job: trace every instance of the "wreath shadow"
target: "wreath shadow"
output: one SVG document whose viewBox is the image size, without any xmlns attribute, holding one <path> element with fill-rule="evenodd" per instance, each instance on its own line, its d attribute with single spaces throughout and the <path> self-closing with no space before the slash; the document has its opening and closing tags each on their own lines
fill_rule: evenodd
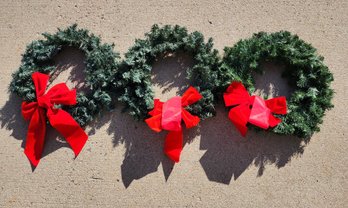
<svg viewBox="0 0 348 208">
<path fill-rule="evenodd" d="M 244 139 L 228 118 L 228 110 L 222 103 L 216 106 L 217 116 L 207 120 L 201 124 L 201 139 L 200 150 L 207 150 L 200 160 L 200 162 L 209 180 L 225 184 L 229 184 L 233 177 L 235 181 L 249 166 L 254 165 L 258 168 L 257 177 L 262 176 L 267 165 L 274 165 L 278 168 L 284 167 L 294 157 L 300 156 L 304 151 L 305 146 L 309 143 L 310 138 L 305 141 L 295 136 L 281 135 L 263 131 L 257 131 L 252 129 L 248 130 L 247 136 Z M 254 74 L 256 93 L 262 95 L 273 97 L 284 95 L 288 99 L 293 91 L 292 87 L 287 84 L 287 80 L 282 78 L 281 74 L 285 69 L 286 65 L 280 62 L 270 61 L 264 61 L 259 64 L 265 73 L 261 74 Z"/>
<path fill-rule="evenodd" d="M 174 167 L 175 163 L 165 156 L 163 152 L 164 143 L 167 132 L 163 131 L 159 133 L 153 131 L 142 121 L 134 121 L 134 118 L 118 109 L 116 109 L 112 116 L 110 125 L 108 129 L 109 135 L 113 135 L 113 146 L 124 145 L 125 150 L 124 157 L 121 167 L 122 182 L 127 189 L 133 181 L 140 179 L 152 173 L 157 172 L 161 163 L 165 180 L 167 181 Z M 197 135 L 195 128 L 184 130 L 184 145 L 191 142 Z"/>
<path fill-rule="evenodd" d="M 112 116 L 110 125 L 108 129 L 108 133 L 113 136 L 113 144 L 115 147 L 121 144 L 125 147 L 124 159 L 121 166 L 122 182 L 127 189 L 133 181 L 140 179 L 151 173 L 157 172 L 159 166 L 162 165 L 163 173 L 167 181 L 174 167 L 174 163 L 164 155 L 163 150 L 165 138 L 167 132 L 163 131 L 159 133 L 153 131 L 142 121 L 135 121 L 128 113 L 124 113 L 118 108 Z M 152 78 L 153 88 L 155 92 L 155 98 L 159 98 L 164 101 L 175 95 L 180 95 L 188 89 L 188 81 L 185 79 L 187 67 L 192 66 L 192 57 L 181 52 L 173 54 L 167 54 L 157 59 L 153 66 L 152 73 Z M 191 142 L 197 135 L 197 128 L 184 129 L 184 145 Z"/>
<path fill-rule="evenodd" d="M 221 104 L 217 106 L 217 113 L 216 117 L 207 120 L 201 124 L 201 138 L 200 149 L 206 151 L 200 160 L 201 165 L 210 181 L 226 184 L 229 184 L 233 176 L 235 181 L 249 166 L 254 165 L 258 168 L 257 177 L 262 176 L 265 170 L 266 165 L 274 164 L 278 168 L 284 167 L 294 156 L 298 156 L 303 153 L 305 145 L 301 139 L 293 136 L 283 136 L 265 132 L 255 132 L 253 129 L 248 131 L 246 138 L 242 137 L 238 131 L 228 119 L 228 110 Z"/>
<path fill-rule="evenodd" d="M 84 87 L 84 80 L 85 76 L 83 71 L 85 66 L 84 62 L 85 58 L 84 54 L 76 48 L 70 47 L 66 47 L 54 57 L 55 66 L 57 67 L 57 72 L 50 76 L 53 81 L 48 84 L 48 89 L 58 83 L 63 82 L 67 83 L 68 87 L 73 87 L 80 91 L 88 92 L 88 88 Z M 25 121 L 21 113 L 21 107 L 22 99 L 16 95 L 9 92 L 9 99 L 0 110 L 0 128 L 11 131 L 10 136 L 18 140 L 22 140 L 21 146 L 24 150 L 29 122 Z M 49 125 L 47 125 L 45 144 L 41 159 L 57 150 L 61 148 L 70 148 L 63 137 L 54 129 Z M 108 121 L 104 119 L 96 120 L 89 125 L 89 135 L 94 134 L 95 130 L 107 123 Z M 33 171 L 35 170 L 35 166 L 31 166 Z"/>
</svg>

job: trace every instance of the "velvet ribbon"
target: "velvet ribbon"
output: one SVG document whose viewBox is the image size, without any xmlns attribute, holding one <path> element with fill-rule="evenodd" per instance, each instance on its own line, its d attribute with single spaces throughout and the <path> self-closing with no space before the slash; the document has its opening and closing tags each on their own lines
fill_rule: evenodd
<svg viewBox="0 0 348 208">
<path fill-rule="evenodd" d="M 286 98 L 283 96 L 265 100 L 258 96 L 250 96 L 248 92 L 244 86 L 241 82 L 232 82 L 223 95 L 225 104 L 226 107 L 234 106 L 229 112 L 229 118 L 243 136 L 245 136 L 247 132 L 247 123 L 249 123 L 259 127 L 263 129 L 267 129 L 270 127 L 274 127 L 278 125 L 282 120 L 272 115 L 272 113 L 277 114 L 283 115 L 287 113 L 287 109 Z"/>
<path fill-rule="evenodd" d="M 69 90 L 65 83 L 61 83 L 54 86 L 45 93 L 49 77 L 48 75 L 37 72 L 32 74 L 32 78 L 35 88 L 37 100 L 36 102 L 22 102 L 22 114 L 25 120 L 30 121 L 27 135 L 25 148 L 24 152 L 33 166 L 37 166 L 40 160 L 44 145 L 46 130 L 46 118 L 47 118 L 51 126 L 57 130 L 66 140 L 74 152 L 76 157 L 79 154 L 88 138 L 85 132 L 73 118 L 70 114 L 63 110 L 55 107 L 54 104 L 71 105 L 76 105 L 76 90 Z"/>
<path fill-rule="evenodd" d="M 184 108 L 200 100 L 202 96 L 195 88 L 191 86 L 183 95 L 182 97 L 178 96 L 172 98 L 165 102 L 161 102 L 158 98 L 154 100 L 154 109 L 149 112 L 150 118 L 146 119 L 145 121 L 150 128 L 155 131 L 159 132 L 163 129 L 169 131 L 165 139 L 164 152 L 169 158 L 175 162 L 179 162 L 181 152 L 183 148 L 183 135 L 181 123 L 183 120 L 187 128 L 191 128 L 199 124 L 200 118 L 190 113 Z"/>
</svg>

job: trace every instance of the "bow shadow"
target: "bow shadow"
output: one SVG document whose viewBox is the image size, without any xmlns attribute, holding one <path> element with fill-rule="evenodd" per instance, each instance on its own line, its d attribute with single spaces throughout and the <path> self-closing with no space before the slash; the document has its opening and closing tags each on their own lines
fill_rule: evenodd
<svg viewBox="0 0 348 208">
<path fill-rule="evenodd" d="M 85 58 L 84 54 L 80 51 L 72 47 L 65 47 L 61 52 L 54 57 L 54 64 L 57 68 L 56 72 L 50 76 L 53 81 L 48 84 L 48 89 L 58 83 L 65 82 L 69 88 L 73 87 L 80 91 L 88 92 L 88 88 L 84 87 L 84 82 L 85 76 L 83 70 L 85 66 L 84 62 Z M 24 120 L 21 114 L 21 107 L 22 99 L 13 93 L 8 92 L 9 96 L 9 100 L 0 108 L 0 127 L 7 130 L 11 131 L 10 136 L 22 141 L 21 146 L 23 149 L 25 146 L 26 136 L 28 128 L 29 122 Z M 59 133 L 49 125 L 47 125 L 47 130 L 45 140 L 45 144 L 41 159 L 60 148 L 65 147 L 71 148 L 70 147 Z M 93 121 L 89 126 L 89 130 L 88 134 L 91 135 L 108 121 L 104 119 L 101 119 L 102 122 Z M 36 168 L 32 165 L 32 171 Z"/>
<path fill-rule="evenodd" d="M 207 150 L 200 160 L 200 162 L 209 180 L 225 184 L 229 184 L 233 176 L 235 181 L 250 165 L 255 165 L 258 169 L 257 176 L 261 176 L 264 172 L 266 165 L 274 164 L 278 168 L 284 167 L 290 161 L 292 157 L 301 155 L 303 153 L 305 144 L 299 138 L 291 136 L 282 136 L 267 132 L 256 132 L 250 129 L 245 138 L 241 136 L 237 129 L 233 125 L 228 118 L 228 110 L 222 105 L 217 105 L 217 116 L 207 120 L 201 124 L 200 133 L 201 131 L 201 139 L 200 150 Z"/>
</svg>

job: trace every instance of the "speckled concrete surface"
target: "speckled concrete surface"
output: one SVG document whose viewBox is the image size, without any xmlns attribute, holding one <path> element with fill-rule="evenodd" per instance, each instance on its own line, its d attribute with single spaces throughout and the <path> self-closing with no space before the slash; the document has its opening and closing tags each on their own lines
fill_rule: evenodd
<svg viewBox="0 0 348 208">
<path fill-rule="evenodd" d="M 218 0 L 176 1 L 61 1 L 17 1 L 1 0 L 0 5 L 0 58 L 1 62 L 0 91 L 0 207 L 196 207 L 347 207 L 348 202 L 347 165 L 347 139 L 348 53 L 348 2 L 343 0 L 283 1 L 254 0 L 222 1 Z M 151 132 L 143 123 L 134 121 L 118 108 L 87 128 L 92 135 L 77 160 L 73 158 L 73 153 L 53 129 L 48 132 L 44 155 L 38 168 L 33 172 L 23 152 L 22 144 L 28 125 L 20 116 L 20 99 L 8 94 L 7 89 L 12 74 L 18 67 L 26 44 L 41 37 L 42 32 L 55 32 L 57 27 L 65 27 L 75 22 L 101 36 L 105 42 L 115 42 L 117 50 L 123 53 L 155 23 L 164 24 L 179 24 L 187 27 L 190 31 L 199 30 L 206 36 L 214 38 L 216 47 L 222 53 L 223 47 L 233 45 L 238 39 L 250 37 L 254 32 L 288 30 L 299 35 L 303 39 L 313 44 L 325 58 L 325 62 L 333 73 L 335 80 L 332 85 L 336 93 L 334 99 L 335 108 L 328 112 L 321 127 L 321 132 L 315 134 L 307 145 L 294 138 L 250 132 L 247 139 L 242 139 L 228 120 L 225 108 L 218 106 L 218 117 L 201 122 L 201 126 L 185 132 L 187 143 L 183 151 L 181 163 L 174 166 L 162 155 L 163 135 Z M 57 62 L 62 69 L 77 73 L 83 69 L 83 55 L 69 48 L 57 57 Z M 190 60 L 182 62 L 180 57 L 172 57 L 155 64 L 155 71 L 161 75 L 153 80 L 160 82 L 164 79 L 170 80 L 165 71 L 169 67 L 177 73 L 190 64 Z M 156 94 L 161 97 L 175 94 L 179 84 L 170 86 L 156 85 Z M 70 73 L 64 72 L 59 79 L 67 81 Z M 171 88 L 168 93 L 163 87 Z"/>
</svg>

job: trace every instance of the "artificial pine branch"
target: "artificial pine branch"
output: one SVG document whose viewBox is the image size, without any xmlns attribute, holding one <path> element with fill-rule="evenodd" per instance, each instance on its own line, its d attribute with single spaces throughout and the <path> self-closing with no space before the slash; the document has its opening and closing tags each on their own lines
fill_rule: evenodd
<svg viewBox="0 0 348 208">
<path fill-rule="evenodd" d="M 64 46 L 74 47 L 80 49 L 85 55 L 85 69 L 86 79 L 85 83 L 86 87 L 90 88 L 92 92 L 85 94 L 80 92 L 77 96 L 77 105 L 66 108 L 80 125 L 83 126 L 89 122 L 105 108 L 110 108 L 112 104 L 112 89 L 110 84 L 112 78 L 118 69 L 119 65 L 119 54 L 113 51 L 114 45 L 110 44 L 102 44 L 100 38 L 92 34 L 87 30 L 83 29 L 78 29 L 76 24 L 75 24 L 63 30 L 60 29 L 54 34 L 43 33 L 45 39 L 34 41 L 28 45 L 23 55 L 21 64 L 19 68 L 13 75 L 13 79 L 9 88 L 11 92 L 15 93 L 26 101 L 34 101 L 36 98 L 34 87 L 31 77 L 32 73 L 37 71 L 48 74 L 52 74 L 58 69 L 54 66 L 53 57 L 61 51 Z"/>
</svg>

